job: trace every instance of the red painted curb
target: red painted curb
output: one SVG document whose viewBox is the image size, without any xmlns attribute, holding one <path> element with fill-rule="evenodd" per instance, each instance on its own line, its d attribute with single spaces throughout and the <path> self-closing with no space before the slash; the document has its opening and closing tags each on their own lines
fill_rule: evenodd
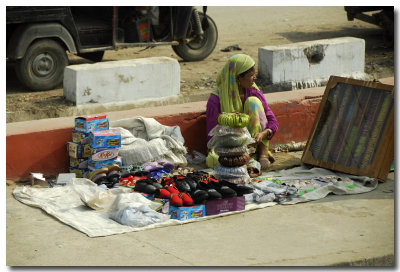
<svg viewBox="0 0 400 272">
<path fill-rule="evenodd" d="M 7 124 L 6 139 L 6 178 L 18 181 L 28 178 L 30 172 L 37 172 L 42 173 L 46 176 L 55 176 L 59 173 L 68 173 L 69 160 L 65 144 L 73 139 L 71 134 L 74 124 L 74 117 L 65 117 L 63 118 L 46 119 L 33 121 L 12 123 Z M 299 142 L 306 141 L 312 128 L 325 87 L 266 94 L 266 98 L 279 123 L 279 130 L 271 141 L 271 146 L 287 143 L 292 141 Z M 154 118 L 163 125 L 172 126 L 179 125 L 189 153 L 195 150 L 205 154 L 207 150 L 206 143 L 206 117 L 205 113 L 206 101 L 182 104 L 106 113 L 110 121 L 139 116 Z M 387 84 L 393 84 L 394 78 L 380 80 Z"/>
</svg>

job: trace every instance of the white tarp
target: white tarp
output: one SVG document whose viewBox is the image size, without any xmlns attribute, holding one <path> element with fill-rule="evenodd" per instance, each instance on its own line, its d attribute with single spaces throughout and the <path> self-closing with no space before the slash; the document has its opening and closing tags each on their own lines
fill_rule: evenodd
<svg viewBox="0 0 400 272">
<path fill-rule="evenodd" d="M 139 194 L 128 193 L 128 189 L 124 188 L 113 189 L 108 191 L 99 187 L 89 180 L 85 179 L 74 179 L 67 185 L 62 187 L 46 188 L 36 188 L 29 186 L 24 186 L 16 187 L 13 193 L 14 197 L 23 203 L 31 206 L 40 208 L 61 221 L 92 237 L 105 236 L 166 226 L 189 223 L 242 212 L 272 206 L 278 203 L 272 202 L 258 204 L 256 203 L 246 204 L 245 211 L 229 212 L 216 215 L 182 221 L 170 219 L 160 223 L 156 223 L 142 227 L 133 227 L 120 224 L 109 218 L 109 210 L 118 195 L 128 194 L 124 201 L 130 201 L 132 206 L 139 205 L 147 205 L 152 208 L 156 208 L 154 203 Z M 376 188 L 377 181 L 364 177 L 351 176 L 343 174 L 339 174 L 325 169 L 319 168 L 308 169 L 304 167 L 297 167 L 292 169 L 267 173 L 271 177 L 278 177 L 281 179 L 288 177 L 306 178 L 324 175 L 335 175 L 351 177 L 358 183 L 354 188 L 346 190 L 340 189 L 334 186 L 325 186 L 298 198 L 291 203 L 284 204 L 291 204 L 323 198 L 330 192 L 337 194 L 352 194 L 368 192 Z"/>
</svg>

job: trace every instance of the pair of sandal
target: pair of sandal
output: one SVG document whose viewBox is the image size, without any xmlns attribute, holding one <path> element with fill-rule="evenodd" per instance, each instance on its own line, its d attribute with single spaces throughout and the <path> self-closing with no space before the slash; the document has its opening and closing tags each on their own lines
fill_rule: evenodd
<svg viewBox="0 0 400 272">
<path fill-rule="evenodd" d="M 118 164 L 112 164 L 112 165 L 98 169 L 90 173 L 89 172 L 88 179 L 99 185 L 103 184 L 110 188 L 116 183 L 119 181 L 121 174 L 120 168 Z"/>
</svg>

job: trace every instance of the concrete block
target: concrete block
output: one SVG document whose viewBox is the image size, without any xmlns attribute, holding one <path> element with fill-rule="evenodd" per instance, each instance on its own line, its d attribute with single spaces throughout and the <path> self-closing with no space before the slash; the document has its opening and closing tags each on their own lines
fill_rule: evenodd
<svg viewBox="0 0 400 272">
<path fill-rule="evenodd" d="M 179 95 L 180 91 L 180 67 L 178 62 L 174 59 L 166 57 L 153 57 L 148 58 L 103 62 L 92 64 L 71 65 L 66 67 L 64 73 L 64 95 L 66 99 L 73 102 L 77 105 L 92 103 L 124 102 L 131 101 L 139 101 L 143 99 L 162 98 L 166 98 Z"/>
<path fill-rule="evenodd" d="M 327 81 L 331 75 L 364 79 L 368 76 L 364 73 L 365 57 L 365 40 L 351 37 L 343 37 L 341 38 L 327 39 L 272 46 L 266 46 L 258 48 L 258 73 L 265 83 L 270 84 L 286 84 L 293 85 L 293 89 L 320 86 L 319 81 Z"/>
</svg>

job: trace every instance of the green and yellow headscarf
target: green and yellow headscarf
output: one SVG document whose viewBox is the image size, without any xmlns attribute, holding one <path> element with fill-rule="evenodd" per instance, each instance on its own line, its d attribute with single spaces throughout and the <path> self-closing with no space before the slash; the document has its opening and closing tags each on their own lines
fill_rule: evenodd
<svg viewBox="0 0 400 272">
<path fill-rule="evenodd" d="M 216 82 L 217 84 L 217 89 L 212 92 L 213 95 L 219 96 L 221 108 L 221 112 L 225 112 L 229 113 L 234 112 L 242 112 L 243 110 L 242 102 L 239 95 L 238 85 L 236 80 L 236 76 L 248 70 L 254 66 L 255 62 L 250 56 L 243 54 L 236 54 L 230 58 L 218 74 Z M 258 87 L 254 84 L 252 85 L 257 88 Z"/>
</svg>

